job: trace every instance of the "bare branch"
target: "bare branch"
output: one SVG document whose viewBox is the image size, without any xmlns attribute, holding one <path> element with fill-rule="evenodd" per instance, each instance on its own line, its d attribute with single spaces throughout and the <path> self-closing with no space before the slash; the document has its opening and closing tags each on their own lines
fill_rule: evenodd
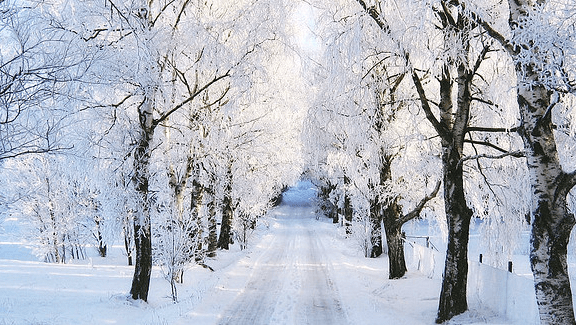
<svg viewBox="0 0 576 325">
<path fill-rule="evenodd" d="M 176 105 L 171 109 L 164 113 L 157 119 L 156 118 L 152 124 L 157 125 L 167 119 L 168 117 L 179 109 L 193 100 L 202 92 L 210 87 L 214 84 L 223 79 L 230 76 L 230 69 L 227 72 L 221 75 L 215 77 L 199 89 L 198 89 L 182 102 Z"/>
<path fill-rule="evenodd" d="M 496 145 L 489 142 L 484 141 L 466 140 L 465 138 L 464 143 L 467 143 L 475 145 L 481 145 L 489 147 L 501 152 L 506 153 L 508 153 L 508 151 Z"/>
<path fill-rule="evenodd" d="M 427 203 L 434 198 L 435 198 L 439 190 L 442 183 L 439 179 L 433 191 L 430 195 L 425 196 L 413 210 L 407 214 L 399 218 L 398 222 L 399 224 L 403 224 L 419 216 L 421 212 Z"/>
<path fill-rule="evenodd" d="M 21 156 L 32 154 L 37 154 L 52 153 L 57 151 L 70 150 L 74 148 L 74 146 L 69 146 L 71 147 L 55 147 L 39 148 L 35 148 L 27 150 L 23 150 L 12 153 L 10 151 L 6 152 L 0 154 L 0 161 L 7 159 L 15 158 Z"/>
<path fill-rule="evenodd" d="M 526 156 L 525 152 L 521 150 L 517 150 L 519 151 L 513 151 L 504 153 L 499 155 L 479 154 L 471 156 L 467 156 L 460 159 L 458 163 L 458 167 L 464 163 L 465 161 L 472 160 L 477 160 L 481 158 L 492 159 L 499 159 L 503 158 L 508 157 L 522 158 Z"/>
<path fill-rule="evenodd" d="M 422 107 L 428 120 L 433 126 L 438 134 L 442 137 L 444 137 L 448 134 L 448 130 L 442 125 L 434 115 L 431 109 L 422 84 L 419 77 L 414 69 L 412 72 L 412 78 L 419 96 Z"/>
<path fill-rule="evenodd" d="M 517 132 L 519 128 L 520 127 L 505 128 L 501 128 L 481 127 L 468 127 L 465 132 L 487 132 L 500 133 Z"/>
<path fill-rule="evenodd" d="M 483 48 L 476 61 L 473 68 L 472 73 L 469 74 L 469 78 L 468 83 L 469 82 L 473 81 L 471 79 L 476 75 L 479 69 L 481 64 L 486 58 L 486 57 L 490 50 L 490 45 L 485 45 Z"/>
</svg>

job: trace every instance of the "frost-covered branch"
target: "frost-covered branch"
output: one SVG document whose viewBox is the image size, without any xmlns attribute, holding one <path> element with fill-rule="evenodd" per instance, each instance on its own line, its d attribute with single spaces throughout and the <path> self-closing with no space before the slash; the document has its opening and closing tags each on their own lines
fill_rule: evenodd
<svg viewBox="0 0 576 325">
<path fill-rule="evenodd" d="M 434 198 L 435 198 L 439 191 L 442 183 L 443 182 L 439 180 L 436 184 L 436 185 L 434 189 L 430 194 L 425 196 L 412 211 L 407 214 L 406 214 L 399 218 L 398 222 L 399 224 L 403 224 L 419 216 L 421 212 L 427 203 Z"/>
<path fill-rule="evenodd" d="M 380 12 L 377 10 L 375 5 L 370 7 L 368 7 L 368 6 L 364 0 L 357 0 L 357 1 L 376 23 L 380 28 L 380 29 L 386 33 L 390 33 L 390 28 L 383 17 L 382 17 Z"/>
<path fill-rule="evenodd" d="M 187 98 L 175 106 L 171 109 L 165 112 L 158 118 L 153 121 L 154 125 L 158 125 L 168 118 L 168 117 L 193 100 L 200 94 L 207 89 L 219 81 L 226 78 L 230 76 L 230 69 L 223 74 L 216 76 L 202 87 L 198 89 Z"/>
<path fill-rule="evenodd" d="M 487 21 L 477 13 L 472 11 L 466 10 L 466 12 L 470 17 L 474 21 L 479 25 L 494 39 L 499 42 L 504 49 L 511 55 L 516 55 L 520 50 L 508 39 L 504 36 L 502 32 L 498 31 Z M 464 10 L 466 9 L 465 5 L 459 0 L 442 0 L 442 4 L 445 5 L 460 7 Z"/>
<path fill-rule="evenodd" d="M 440 123 L 432 111 L 423 86 L 421 82 L 420 78 L 414 69 L 412 72 L 412 78 L 419 96 L 422 107 L 428 120 L 432 125 L 440 137 L 444 137 L 449 133 L 445 126 Z"/>
<path fill-rule="evenodd" d="M 499 159 L 507 157 L 523 158 L 526 156 L 524 151 L 520 150 L 516 151 L 513 151 L 504 153 L 499 155 L 479 154 L 471 156 L 467 156 L 460 159 L 459 164 L 460 165 L 462 165 L 465 161 L 472 160 L 477 160 L 481 158 L 492 159 Z"/>
</svg>

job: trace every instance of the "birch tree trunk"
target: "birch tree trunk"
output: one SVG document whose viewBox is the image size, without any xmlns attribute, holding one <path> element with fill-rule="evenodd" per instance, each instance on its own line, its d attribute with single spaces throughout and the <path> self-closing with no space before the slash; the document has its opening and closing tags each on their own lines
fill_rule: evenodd
<svg viewBox="0 0 576 325">
<path fill-rule="evenodd" d="M 353 212 L 353 208 L 351 202 L 351 200 L 346 187 L 350 185 L 350 180 L 348 176 L 344 175 L 344 183 L 345 187 L 344 192 L 343 221 L 345 228 L 347 236 L 348 235 L 352 234 L 352 226 Z"/>
<path fill-rule="evenodd" d="M 371 236 L 370 240 L 371 242 L 371 247 L 369 257 L 374 258 L 379 257 L 383 252 L 382 229 L 381 225 L 382 221 L 382 206 L 378 198 L 374 198 L 370 204 L 370 214 Z"/>
<path fill-rule="evenodd" d="M 218 247 L 217 225 L 216 216 L 216 202 L 215 191 L 210 187 L 206 188 L 207 200 L 208 224 L 208 239 L 207 256 L 212 258 L 216 256 L 216 251 Z"/>
<path fill-rule="evenodd" d="M 441 323 L 467 310 L 467 292 L 466 288 L 468 267 L 467 260 L 470 222 L 473 214 L 466 202 L 464 188 L 462 163 L 464 138 L 468 125 L 470 105 L 471 100 L 470 89 L 473 73 L 462 64 L 457 67 L 458 77 L 457 109 L 455 114 L 452 109 L 452 88 L 453 84 L 449 66 L 445 64 L 440 81 L 440 120 L 438 121 L 432 112 L 418 76 L 414 72 L 412 77 L 428 120 L 432 123 L 441 138 L 445 211 L 448 224 L 448 243 L 443 280 L 436 323 Z"/>
<path fill-rule="evenodd" d="M 530 258 L 541 324 L 575 324 L 571 287 L 567 266 L 567 248 L 571 231 L 575 224 L 574 215 L 569 211 L 565 197 L 575 184 L 575 172 L 568 174 L 562 171 L 552 125 L 551 111 L 555 103 L 552 99 L 553 91 L 549 90 L 540 79 L 542 71 L 536 71 L 535 62 L 526 62 L 515 58 L 517 75 L 519 81 L 517 99 L 521 116 L 521 127 L 520 134 L 524 142 L 532 189 L 532 224 Z M 509 0 L 510 14 L 509 24 L 513 32 L 528 20 L 529 12 L 545 1 L 519 0 Z M 528 50 L 537 53 L 538 49 L 525 44 Z"/>
<path fill-rule="evenodd" d="M 547 62 L 536 62 L 540 56 L 539 52 L 547 50 L 534 46 L 534 40 L 526 39 L 524 34 L 518 44 L 505 37 L 479 15 L 472 12 L 471 16 L 494 39 L 499 42 L 514 61 L 518 81 L 517 92 L 517 101 L 519 106 L 521 122 L 518 132 L 523 140 L 532 189 L 532 205 L 531 209 L 532 223 L 530 259 L 535 283 L 535 290 L 541 324 L 575 324 L 571 290 L 567 267 L 567 247 L 571 231 L 576 223 L 574 215 L 569 211 L 565 197 L 576 184 L 576 172 L 567 173 L 562 170 L 554 135 L 551 110 L 556 103 L 553 99 L 554 92 L 541 76 L 555 76 L 554 65 Z M 535 23 L 531 16 L 546 5 L 546 1 L 524 0 L 509 0 L 510 17 L 508 21 L 514 38 L 519 30 L 521 34 L 527 24 Z M 451 4 L 463 6 L 458 0 L 452 0 Z M 525 51 L 531 52 L 526 55 Z"/>
<path fill-rule="evenodd" d="M 536 297 L 538 304 L 541 324 L 572 324 L 576 323 L 574 316 L 571 287 L 567 266 L 567 247 L 572 229 L 575 223 L 574 215 L 569 211 L 565 197 L 573 186 L 573 176 L 564 173 L 560 164 L 550 118 L 545 116 L 550 103 L 550 97 L 547 90 L 541 86 L 524 87 L 520 86 L 518 90 L 518 101 L 523 122 L 523 129 L 521 133 L 524 140 L 533 196 L 532 203 L 532 224 L 530 257 L 531 267 L 534 276 Z"/>
<path fill-rule="evenodd" d="M 195 177 L 192 181 L 191 202 L 191 206 L 190 206 L 192 218 L 196 218 L 193 223 L 194 229 L 189 230 L 190 242 L 195 245 L 191 258 L 194 258 L 196 262 L 203 263 L 205 254 L 204 239 L 204 228 L 203 219 L 201 214 L 202 206 L 204 201 L 205 187 L 198 181 L 199 173 L 196 173 Z"/>
</svg>

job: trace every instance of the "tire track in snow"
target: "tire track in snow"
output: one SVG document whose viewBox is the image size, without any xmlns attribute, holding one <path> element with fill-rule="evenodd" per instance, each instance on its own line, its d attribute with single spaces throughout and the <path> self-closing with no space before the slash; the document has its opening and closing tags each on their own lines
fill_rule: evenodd
<svg viewBox="0 0 576 325">
<path fill-rule="evenodd" d="M 263 255 L 255 265 L 249 281 L 243 291 L 234 301 L 228 309 L 219 324 L 266 324 L 271 317 L 274 311 L 277 297 L 281 293 L 283 285 L 283 279 L 277 275 L 285 272 L 286 266 L 283 264 L 287 257 L 288 250 L 284 249 L 276 249 L 284 246 L 285 242 L 284 238 L 279 237 L 275 237 L 270 246 L 268 247 Z"/>
<path fill-rule="evenodd" d="M 323 259 L 327 256 L 325 249 L 318 237 L 317 233 L 309 228 L 306 233 L 307 235 L 307 251 L 303 265 L 302 271 L 302 277 L 303 281 L 301 298 L 302 296 L 303 318 L 299 323 L 310 324 L 346 324 L 346 317 L 342 309 L 341 304 L 338 298 L 338 294 L 331 279 L 327 265 Z"/>
</svg>

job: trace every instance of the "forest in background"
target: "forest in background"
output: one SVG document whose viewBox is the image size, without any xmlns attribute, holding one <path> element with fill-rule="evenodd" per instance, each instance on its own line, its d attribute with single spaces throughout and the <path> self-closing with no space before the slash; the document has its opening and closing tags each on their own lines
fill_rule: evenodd
<svg viewBox="0 0 576 325">
<path fill-rule="evenodd" d="M 389 278 L 400 278 L 407 272 L 403 254 L 402 225 L 417 217 L 437 220 L 448 243 L 437 322 L 441 323 L 467 310 L 466 288 L 469 229 L 472 218 L 484 219 L 483 235 L 496 264 L 505 262 L 522 230 L 531 228 L 530 258 L 541 324 L 575 323 L 566 259 L 568 242 L 574 225 L 572 189 L 576 183 L 574 151 L 575 22 L 576 5 L 569 1 L 444 1 L 294 1 L 282 0 L 234 1 L 18 1 L 0 1 L 0 217 L 15 216 L 27 225 L 26 233 L 39 258 L 56 264 L 86 257 L 86 250 L 94 246 L 103 257 L 115 241 L 124 243 L 128 264 L 134 264 L 131 298 L 147 301 L 152 265 L 162 265 L 175 301 L 187 264 L 200 264 L 234 243 L 245 249 L 257 222 L 277 202 L 284 189 L 301 178 L 310 179 L 319 189 L 320 204 L 325 214 L 344 227 L 350 238 L 361 243 L 365 257 L 378 257 L 386 250 L 390 263 Z"/>
</svg>

